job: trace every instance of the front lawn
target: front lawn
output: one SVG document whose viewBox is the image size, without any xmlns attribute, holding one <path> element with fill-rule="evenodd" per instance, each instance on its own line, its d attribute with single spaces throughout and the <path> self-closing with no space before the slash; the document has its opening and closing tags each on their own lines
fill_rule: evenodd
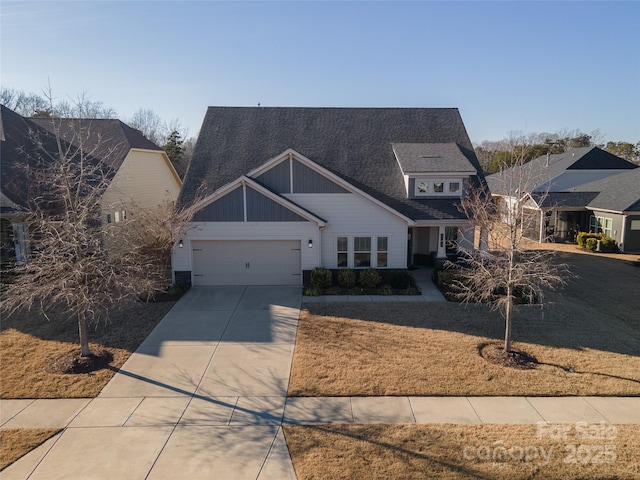
<svg viewBox="0 0 640 480">
<path fill-rule="evenodd" d="M 631 479 L 640 477 L 640 463 L 637 425 L 608 425 L 608 430 L 597 438 L 580 438 L 581 433 L 576 426 L 568 426 L 566 437 L 554 436 L 538 429 L 537 425 L 340 425 L 284 426 L 284 432 L 298 480 L 321 479 L 494 479 L 601 479 L 606 478 Z"/>
<path fill-rule="evenodd" d="M 175 303 L 175 301 L 152 303 L 129 301 L 113 311 L 110 324 L 99 324 L 89 332 L 92 351 L 107 350 L 113 358 L 108 367 L 85 374 L 65 374 L 52 371 L 52 366 L 56 360 L 79 348 L 76 319 L 62 316 L 49 315 L 50 321 L 37 312 L 23 312 L 9 317 L 3 316 L 0 334 L 0 398 L 7 399 L 34 398 L 87 398 L 96 396 Z M 42 429 L 18 429 L 14 430 L 0 430 L 0 470 L 31 450 L 58 431 Z"/>
<path fill-rule="evenodd" d="M 550 303 L 544 306 L 519 306 L 514 317 L 514 348 L 526 351 L 540 362 L 531 370 L 518 370 L 491 364 L 479 354 L 484 345 L 503 341 L 504 325 L 501 316 L 484 305 L 462 305 L 454 303 L 374 303 L 307 304 L 301 315 L 289 389 L 290 396 L 429 395 L 640 395 L 640 296 L 636 293 L 640 280 L 640 269 L 627 262 L 591 255 L 563 253 L 562 258 L 576 275 L 562 291 L 549 296 Z"/>
</svg>

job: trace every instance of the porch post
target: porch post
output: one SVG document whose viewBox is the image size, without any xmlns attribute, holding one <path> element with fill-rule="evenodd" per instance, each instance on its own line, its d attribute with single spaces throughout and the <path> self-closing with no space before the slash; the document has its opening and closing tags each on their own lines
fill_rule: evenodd
<svg viewBox="0 0 640 480">
<path fill-rule="evenodd" d="M 27 260 L 27 245 L 26 232 L 24 223 L 12 222 L 12 226 L 14 239 L 14 247 L 16 258 L 16 264 L 20 266 L 25 265 Z"/>
<path fill-rule="evenodd" d="M 446 258 L 446 241 L 445 228 L 447 227 L 441 226 L 439 226 L 438 239 L 437 258 Z"/>
<path fill-rule="evenodd" d="M 540 216 L 539 237 L 539 243 L 544 243 L 545 239 L 546 232 L 545 229 L 545 212 L 541 208 L 540 212 Z"/>
</svg>

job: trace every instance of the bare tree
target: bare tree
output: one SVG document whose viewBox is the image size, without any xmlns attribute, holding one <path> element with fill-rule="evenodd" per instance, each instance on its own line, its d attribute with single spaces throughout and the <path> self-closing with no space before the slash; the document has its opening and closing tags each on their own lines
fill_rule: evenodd
<svg viewBox="0 0 640 480">
<path fill-rule="evenodd" d="M 458 207 L 470 218 L 481 238 L 479 248 L 475 249 L 462 247 L 458 248 L 459 262 L 447 262 L 447 267 L 455 269 L 459 274 L 452 287 L 463 302 L 484 302 L 490 304 L 493 309 L 501 312 L 505 320 L 504 352 L 512 352 L 512 328 L 515 303 L 542 303 L 545 292 L 563 285 L 565 276 L 569 274 L 566 264 L 559 263 L 553 251 L 526 249 L 528 242 L 524 235 L 530 222 L 536 222 L 540 218 L 525 214 L 525 207 L 527 186 L 536 183 L 535 177 L 540 175 L 531 169 L 522 168 L 525 156 L 526 142 L 513 151 L 516 167 L 504 171 L 501 177 L 502 201 L 496 202 L 485 187 L 472 188 Z M 463 245 L 469 242 L 459 242 Z"/>
<path fill-rule="evenodd" d="M 160 145 L 164 143 L 165 131 L 165 127 L 161 119 L 153 110 L 140 108 L 136 111 L 131 119 L 127 120 L 128 125 L 138 130 L 148 139 L 157 145 Z"/>
<path fill-rule="evenodd" d="M 1 302 L 2 310 L 9 314 L 23 308 L 38 308 L 44 313 L 59 309 L 77 318 L 82 356 L 90 356 L 87 325 L 108 318 L 110 309 L 125 298 L 162 289 L 168 285 L 167 258 L 178 234 L 173 221 L 175 213 L 169 203 L 156 211 L 132 211 L 132 219 L 121 224 L 103 224 L 101 220 L 100 200 L 115 173 L 105 159 L 104 148 L 98 156 L 99 143 L 84 141 L 91 136 L 92 119 L 55 119 L 53 133 L 32 132 L 31 142 L 40 148 L 26 145 L 24 151 L 29 159 L 24 170 L 34 188 L 27 214 L 26 223 L 30 239 L 31 254 L 26 264 L 16 268 L 14 280 L 3 288 Z M 58 147 L 53 149 L 44 146 L 52 144 Z"/>
</svg>

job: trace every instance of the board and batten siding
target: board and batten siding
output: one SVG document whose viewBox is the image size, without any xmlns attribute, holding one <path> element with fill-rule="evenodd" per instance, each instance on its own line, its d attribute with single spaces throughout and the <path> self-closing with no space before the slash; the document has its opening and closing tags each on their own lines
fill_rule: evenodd
<svg viewBox="0 0 640 480">
<path fill-rule="evenodd" d="M 330 268 L 337 268 L 337 237 L 346 236 L 350 238 L 349 250 L 351 258 L 353 245 L 352 237 L 357 236 L 372 236 L 372 256 L 375 252 L 376 244 L 375 237 L 388 237 L 388 268 L 407 268 L 407 222 L 363 196 L 353 193 L 337 194 L 292 194 L 282 195 L 293 202 L 312 212 L 316 215 L 327 220 L 327 225 L 320 231 L 321 237 L 321 256 L 319 266 Z"/>
<path fill-rule="evenodd" d="M 321 242 L 319 226 L 311 222 L 192 222 L 186 233 L 182 236 L 183 242 L 183 248 L 174 245 L 172 257 L 173 261 L 172 270 L 177 271 L 192 271 L 192 252 L 191 241 L 211 240 L 301 240 L 301 264 L 303 270 L 310 270 L 320 265 L 320 255 L 319 246 Z M 313 247 L 308 249 L 308 241 L 312 239 Z"/>
</svg>

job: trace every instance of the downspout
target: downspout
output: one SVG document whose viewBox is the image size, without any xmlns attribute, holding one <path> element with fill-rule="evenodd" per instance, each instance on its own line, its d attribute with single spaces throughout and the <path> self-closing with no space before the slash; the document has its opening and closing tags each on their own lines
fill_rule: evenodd
<svg viewBox="0 0 640 480">
<path fill-rule="evenodd" d="M 625 233 L 626 232 L 628 215 L 624 214 L 622 217 L 622 226 L 619 245 L 620 252 L 624 253 L 624 249 Z"/>
<path fill-rule="evenodd" d="M 545 228 L 545 213 L 543 209 L 541 209 L 540 211 L 540 215 L 539 236 L 539 243 L 544 243 L 545 241 L 545 233 L 546 235 Z"/>
</svg>

